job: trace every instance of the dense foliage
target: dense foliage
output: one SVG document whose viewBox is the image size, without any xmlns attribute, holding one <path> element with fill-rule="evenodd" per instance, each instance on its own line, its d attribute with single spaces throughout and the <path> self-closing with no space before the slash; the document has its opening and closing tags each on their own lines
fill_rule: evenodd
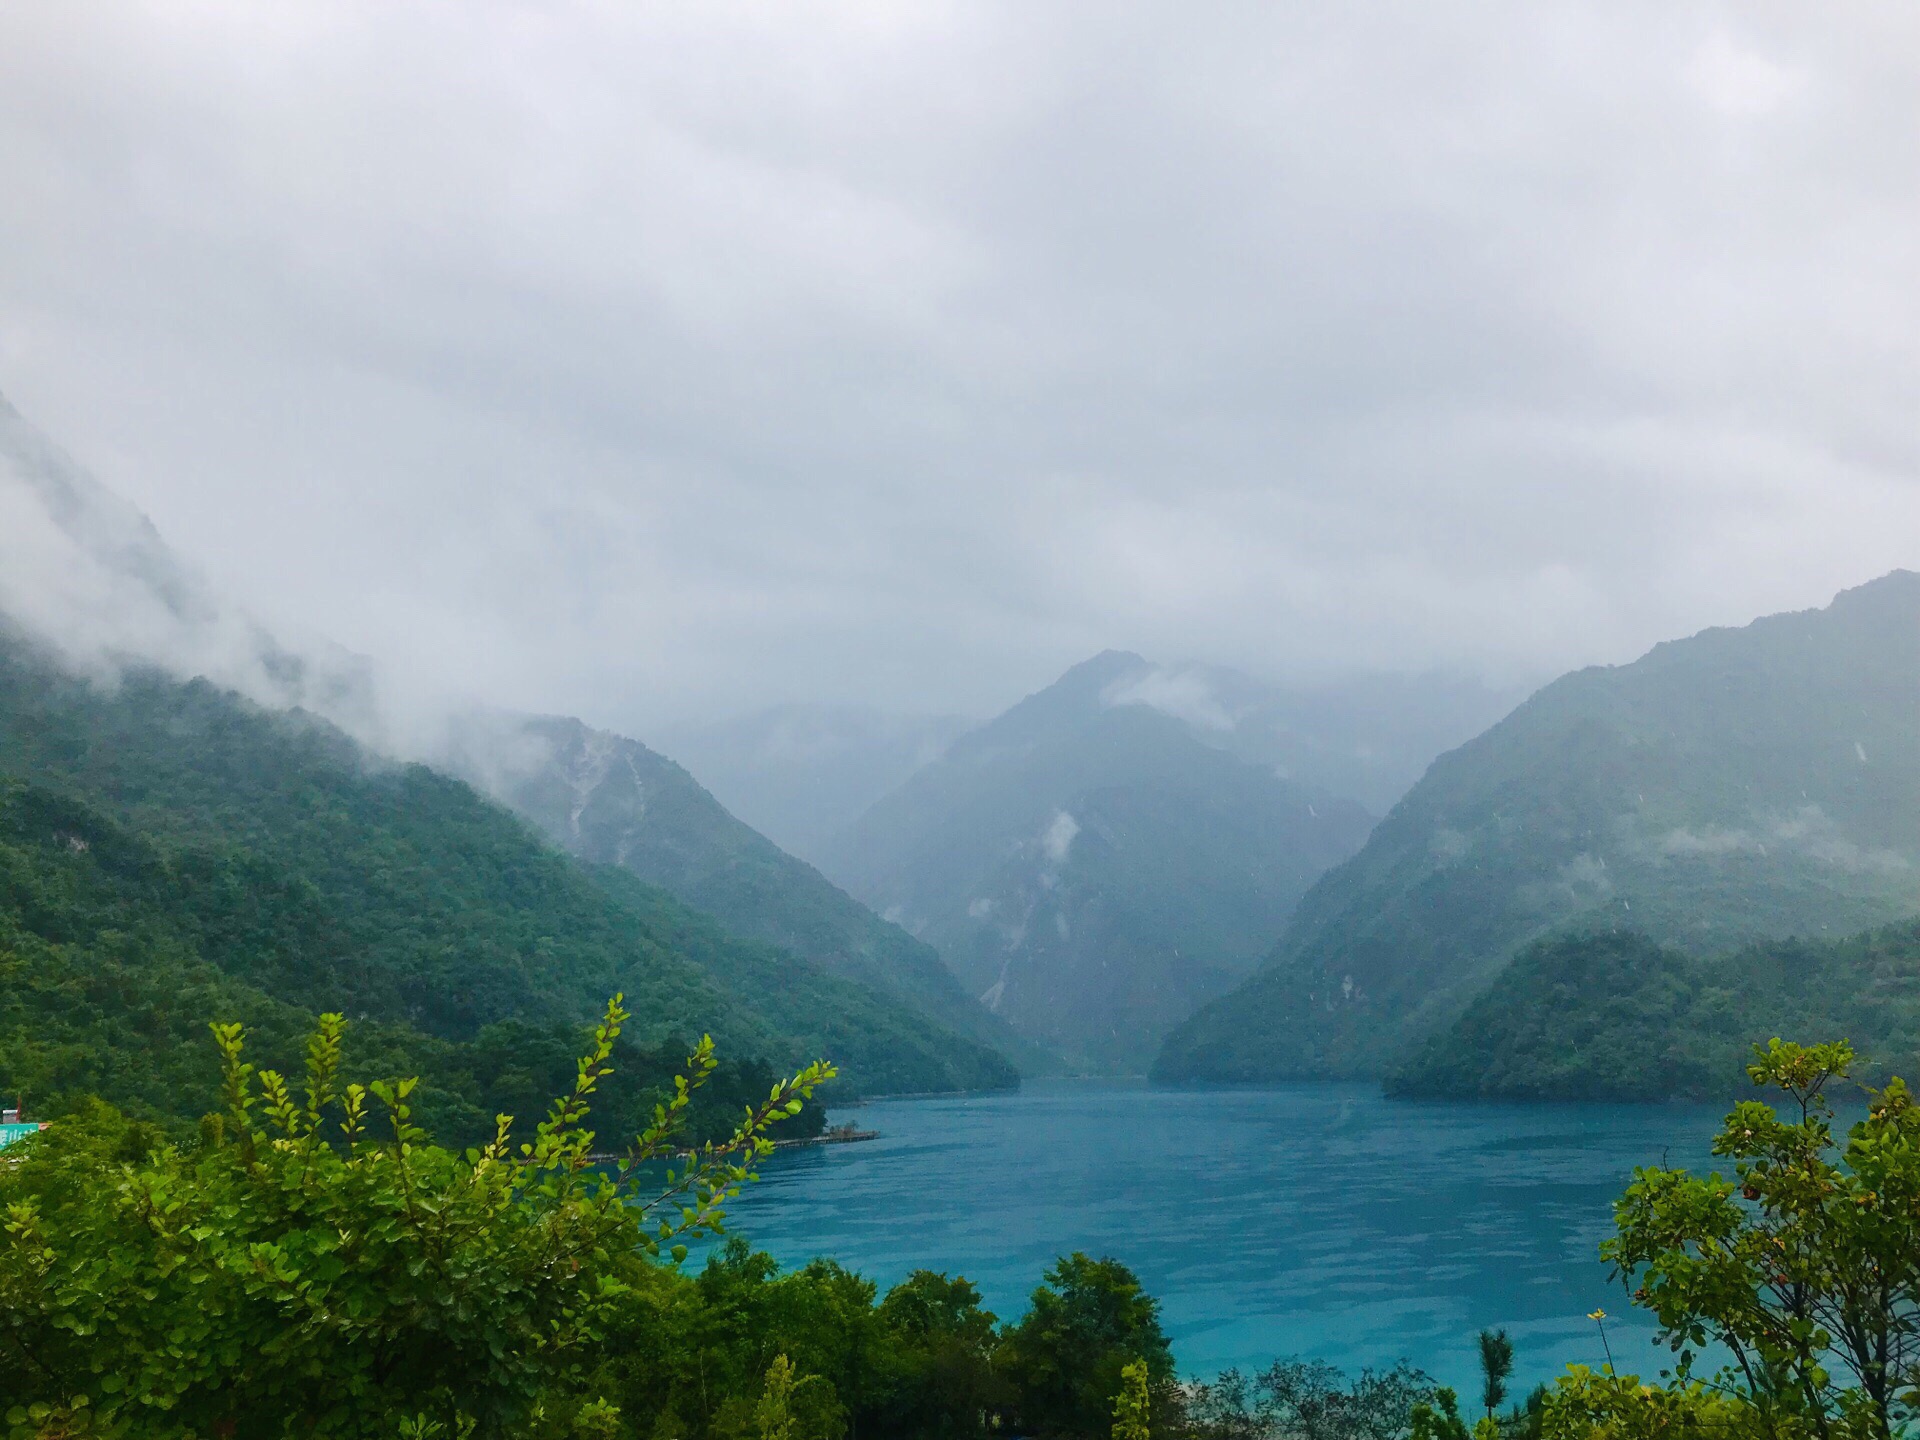
<svg viewBox="0 0 1920 1440">
<path fill-rule="evenodd" d="M 1163 1409 L 1174 1377 L 1170 1347 L 1158 1324 L 1158 1303 L 1146 1295 L 1130 1271 L 1118 1261 L 1075 1254 L 1058 1261 L 1032 1296 L 1031 1311 L 1007 1333 L 1003 1365 L 1018 1399 L 1016 1411 L 1021 1427 L 1039 1434 L 1097 1434 L 1113 1413 L 1113 1397 L 1122 1390 L 1123 1368 L 1134 1363 L 1144 1365 L 1149 1392 L 1160 1392 Z"/>
<path fill-rule="evenodd" d="M 152 674 L 128 674 L 112 691 L 65 675 L 24 646 L 0 640 L 0 842 L 12 850 L 11 899 L 0 904 L 0 923 L 54 945 L 90 947 L 89 958 L 68 951 L 64 969 L 89 977 L 103 958 L 113 982 L 92 983 L 100 1004 L 123 1011 L 125 1030 L 178 1028 L 160 985 L 138 974 L 156 954 L 166 969 L 201 961 L 254 994 L 312 1013 L 329 1009 L 446 1040 L 465 1040 L 506 1019 L 577 1027 L 591 1020 L 599 997 L 618 989 L 632 996 L 642 1044 L 711 1031 L 732 1055 L 761 1055 L 783 1065 L 820 1052 L 843 1058 L 853 1093 L 947 1090 L 1005 1082 L 1005 1061 L 902 1004 L 766 945 L 737 940 L 658 889 L 622 872 L 587 868 L 546 846 L 514 817 L 466 786 L 423 767 L 385 764 L 311 717 L 268 713 L 201 681 L 183 685 Z M 0 964 L 36 971 L 15 949 Z M 260 1022 L 252 999 L 230 1012 Z"/>
<path fill-rule="evenodd" d="M 492 1141 L 462 1154 L 432 1146 L 412 1115 L 413 1082 L 342 1082 L 342 1019 L 325 1015 L 308 1043 L 303 1085 L 243 1059 L 241 1026 L 218 1025 L 225 1108 L 204 1120 L 197 1144 L 174 1148 L 102 1114 L 70 1117 L 25 1143 L 26 1156 L 0 1173 L 6 1244 L 0 1247 L 0 1368 L 13 1392 L 4 1418 L 15 1435 L 253 1436 L 418 1434 L 520 1436 L 611 1433 L 617 1417 L 594 1373 L 608 1331 L 642 1302 L 653 1257 L 683 1234 L 716 1224 L 726 1198 L 770 1146 L 765 1132 L 833 1072 L 819 1064 L 771 1087 L 721 1144 L 704 1147 L 656 1193 L 644 1194 L 638 1167 L 674 1156 L 692 1098 L 712 1072 L 711 1041 L 695 1048 L 687 1075 L 632 1144 L 633 1162 L 611 1169 L 596 1162 L 588 1105 L 608 1071 L 625 1013 L 615 999 L 573 1079 L 529 1140 L 514 1146 L 503 1115 Z"/>
<path fill-rule="evenodd" d="M 1723 1097 L 1739 1072 L 1741 1058 L 1758 1039 L 1800 1028 L 1851 1036 L 1862 1052 L 1861 1073 L 1882 1075 L 1920 1053 L 1920 922 L 1910 922 L 1838 940 L 1768 942 L 1715 957 L 1696 957 L 1631 932 L 1563 937 L 1528 948 L 1454 1024 L 1427 1042 L 1386 1083 L 1391 1094 L 1458 1097 L 1655 1099 Z"/>
<path fill-rule="evenodd" d="M 222 1017 L 246 1022 L 262 1055 L 283 1068 L 293 1064 L 315 1017 L 302 1007 L 272 998 L 255 979 L 237 977 L 201 956 L 224 956 L 225 885 L 204 883 L 211 867 L 203 852 L 168 852 L 76 801 L 34 786 L 0 782 L 0 1094 L 46 1118 L 95 1096 L 176 1131 L 197 1121 L 218 1075 L 214 1054 L 201 1041 L 208 1023 Z M 572 1076 L 583 1028 L 564 1019 L 497 1020 L 466 1039 L 448 1040 L 397 1022 L 356 1024 L 350 1038 L 350 1063 L 367 1074 L 421 1076 L 415 1106 L 440 1135 L 460 1142 L 484 1140 L 499 1112 L 535 1117 Z M 650 1048 L 620 1039 L 617 1070 L 599 1099 L 610 1133 L 636 1135 L 688 1049 L 671 1037 Z M 742 1104 L 765 1093 L 773 1078 L 770 1068 L 749 1058 L 726 1063 L 702 1089 L 688 1121 L 702 1140 L 730 1128 Z M 810 1103 L 787 1134 L 816 1135 L 825 1123 L 821 1108 Z M 256 901 L 256 914 L 270 910 L 271 899 Z"/>
<path fill-rule="evenodd" d="M 704 1041 L 619 1168 L 601 1166 L 589 1109 L 616 1070 L 624 1012 L 616 1001 L 545 1121 L 517 1146 L 504 1115 L 491 1142 L 459 1153 L 432 1145 L 414 1120 L 414 1083 L 343 1084 L 344 1022 L 326 1015 L 306 1045 L 303 1085 L 246 1061 L 239 1026 L 216 1026 L 225 1105 L 181 1145 L 95 1101 L 22 1143 L 0 1170 L 0 1370 L 13 1388 L 3 1419 L 16 1440 L 79 1436 L 646 1436 L 653 1440 L 857 1440 L 857 1436 L 1170 1440 L 1590 1440 L 1594 1437 L 1750 1437 L 1754 1440 L 1892 1440 L 1920 1421 L 1920 1112 L 1902 1081 L 1865 1091 L 1866 1114 L 1837 1142 L 1830 1095 L 1854 1062 L 1846 1044 L 1761 1048 L 1748 1074 L 1790 1103 L 1741 1102 L 1715 1141 L 1734 1177 L 1643 1168 L 1616 1208 L 1617 1234 L 1601 1251 L 1658 1323 L 1678 1362 L 1657 1384 L 1577 1366 L 1556 1386 L 1501 1412 L 1514 1349 L 1502 1331 L 1480 1334 L 1483 1417 L 1469 1421 L 1454 1394 L 1404 1366 L 1351 1379 L 1311 1361 L 1180 1385 L 1155 1304 L 1124 1264 L 1074 1253 L 1050 1268 L 1022 1318 L 1002 1326 L 967 1280 L 919 1270 L 888 1293 L 827 1259 L 788 1273 L 735 1238 L 688 1271 L 679 1237 L 718 1226 L 726 1199 L 827 1067 L 772 1084 L 730 1135 L 651 1191 L 645 1162 L 674 1152 L 716 1063 Z"/>
<path fill-rule="evenodd" d="M 1897 572 L 1839 596 L 1828 609 L 1774 617 L 1660 646 L 1630 666 L 1582 670 L 1552 683 L 1483 735 L 1438 760 L 1353 857 L 1313 886 L 1260 974 L 1170 1035 L 1154 1071 L 1162 1079 L 1258 1081 L 1304 1075 L 1379 1075 L 1406 1058 L 1410 1044 L 1455 1016 L 1523 944 L 1552 933 L 1632 928 L 1703 956 L 1782 936 L 1835 937 L 1910 918 L 1920 906 L 1920 725 L 1919 573 Z"/>
<path fill-rule="evenodd" d="M 1845 1043 L 1804 1046 L 1775 1041 L 1758 1049 L 1749 1076 L 1787 1097 L 1782 1109 L 1754 1099 L 1736 1105 L 1715 1143 L 1715 1153 L 1734 1162 L 1732 1179 L 1659 1167 L 1640 1169 L 1616 1209 L 1617 1234 L 1601 1251 L 1633 1288 L 1634 1302 L 1653 1312 L 1678 1359 L 1674 1374 L 1659 1386 L 1576 1368 L 1547 1399 L 1543 1424 L 1551 1440 L 1596 1436 L 1750 1436 L 1757 1440 L 1883 1440 L 1912 1431 L 1920 1413 L 1920 1111 L 1903 1081 L 1865 1090 L 1867 1112 L 1837 1141 L 1829 1092 L 1846 1082 L 1853 1052 Z"/>
</svg>

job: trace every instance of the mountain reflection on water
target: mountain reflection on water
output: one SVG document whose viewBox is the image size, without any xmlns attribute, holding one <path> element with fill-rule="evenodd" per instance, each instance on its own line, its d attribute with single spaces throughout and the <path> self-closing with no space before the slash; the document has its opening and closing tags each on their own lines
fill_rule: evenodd
<svg viewBox="0 0 1920 1440">
<path fill-rule="evenodd" d="M 1356 1370 L 1405 1358 L 1473 1394 L 1475 1331 L 1504 1325 L 1517 1345 L 1516 1395 L 1570 1363 L 1602 1363 L 1592 1310 L 1604 1307 L 1619 1367 L 1651 1375 L 1672 1361 L 1595 1255 L 1633 1166 L 1663 1161 L 1705 1169 L 1722 1106 L 1534 1105 L 1385 1101 L 1371 1085 L 1314 1083 L 1259 1090 L 1169 1090 L 1121 1082 L 1031 1082 L 1017 1095 L 889 1101 L 836 1114 L 882 1134 L 873 1142 L 782 1152 L 731 1207 L 732 1228 L 789 1265 L 829 1255 L 886 1287 L 920 1266 L 967 1275 L 1002 1319 L 1015 1316 L 1053 1256 L 1077 1249 L 1124 1259 L 1158 1299 L 1183 1373 L 1201 1375 L 1293 1354 Z"/>
</svg>

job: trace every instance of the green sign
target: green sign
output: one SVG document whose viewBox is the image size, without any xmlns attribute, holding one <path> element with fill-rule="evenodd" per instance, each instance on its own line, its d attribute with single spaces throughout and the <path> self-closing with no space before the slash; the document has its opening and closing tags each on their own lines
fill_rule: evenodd
<svg viewBox="0 0 1920 1440">
<path fill-rule="evenodd" d="M 24 1123 L 0 1123 L 0 1149 L 37 1131 L 42 1127 L 36 1122 Z"/>
</svg>

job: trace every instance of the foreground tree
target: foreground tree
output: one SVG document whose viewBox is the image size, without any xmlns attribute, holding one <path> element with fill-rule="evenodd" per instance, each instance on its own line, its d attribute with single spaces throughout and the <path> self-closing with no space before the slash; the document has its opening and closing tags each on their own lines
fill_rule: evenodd
<svg viewBox="0 0 1920 1440">
<path fill-rule="evenodd" d="M 1482 1373 L 1482 1403 L 1487 1416 L 1493 1416 L 1507 1396 L 1507 1382 L 1512 1372 L 1514 1361 L 1514 1347 L 1506 1329 L 1482 1329 L 1476 1338 Z"/>
<path fill-rule="evenodd" d="M 1658 1317 L 1662 1337 L 1679 1356 L 1673 1384 L 1659 1387 L 1578 1370 L 1548 1399 L 1548 1435 L 1726 1435 L 1882 1439 L 1906 1432 L 1915 1422 L 1920 1359 L 1920 1114 L 1905 1083 L 1895 1078 L 1883 1091 L 1860 1086 L 1868 1108 L 1840 1146 L 1833 1135 L 1830 1091 L 1846 1081 L 1854 1052 L 1844 1043 L 1804 1046 L 1776 1041 L 1757 1051 L 1750 1078 L 1787 1096 L 1784 1112 L 1758 1100 L 1737 1105 L 1714 1143 L 1714 1153 L 1734 1160 L 1734 1180 L 1663 1168 L 1641 1169 L 1616 1209 L 1617 1235 L 1602 1253 L 1634 1286 L 1634 1300 Z M 1695 1379 L 1696 1363 L 1710 1345 L 1732 1358 L 1704 1381 Z"/>
<path fill-rule="evenodd" d="M 877 1309 L 880 1334 L 875 1421 L 877 1434 L 926 1436 L 931 1440 L 959 1440 L 984 1434 L 992 1418 L 1010 1407 L 1012 1396 L 1006 1379 L 995 1370 L 996 1316 L 982 1307 L 980 1291 L 967 1279 L 919 1269 L 888 1293 Z"/>
<path fill-rule="evenodd" d="M 1133 1271 L 1116 1260 L 1075 1253 L 1056 1262 L 1033 1293 L 1029 1313 L 1007 1331 L 1001 1360 L 1017 1395 L 1019 1431 L 1042 1436 L 1100 1437 L 1109 1433 L 1125 1366 L 1136 1361 L 1144 1364 L 1150 1386 L 1163 1408 L 1173 1402 L 1173 1364 L 1169 1344 L 1158 1320 L 1158 1303 L 1145 1293 Z"/>
<path fill-rule="evenodd" d="M 778 1083 L 723 1142 L 707 1144 L 649 1189 L 640 1166 L 673 1162 L 690 1103 L 715 1066 L 712 1043 L 704 1039 L 626 1161 L 610 1168 L 597 1161 L 587 1114 L 627 1015 L 615 997 L 575 1078 L 528 1143 L 513 1148 L 504 1114 L 491 1144 L 459 1154 L 432 1146 L 412 1117 L 413 1081 L 340 1084 L 341 1017 L 325 1015 L 310 1043 L 301 1095 L 274 1071 L 253 1072 L 237 1025 L 214 1027 L 224 1064 L 225 1110 L 204 1122 L 198 1148 L 157 1147 L 131 1164 L 82 1128 L 51 1130 L 6 1179 L 5 1243 L 0 1252 L 0 1364 L 14 1390 L 4 1419 L 14 1437 L 98 1433 L 150 1437 L 389 1436 L 399 1433 L 527 1437 L 612 1434 L 619 1417 L 592 1384 L 602 1331 L 660 1273 L 647 1262 L 686 1235 L 719 1229 L 726 1200 L 772 1146 L 766 1133 L 835 1072 L 822 1062 Z M 376 1140 L 371 1106 L 385 1114 Z"/>
</svg>

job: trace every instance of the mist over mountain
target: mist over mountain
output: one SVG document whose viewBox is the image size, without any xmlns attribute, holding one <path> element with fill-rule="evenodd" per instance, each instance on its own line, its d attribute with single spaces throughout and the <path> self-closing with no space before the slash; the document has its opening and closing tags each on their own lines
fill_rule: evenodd
<svg viewBox="0 0 1920 1440">
<path fill-rule="evenodd" d="M 1155 708 L 1185 721 L 1195 738 L 1309 785 L 1356 800 L 1382 814 L 1417 780 L 1434 757 L 1485 729 L 1523 699 L 1530 686 L 1493 684 L 1464 673 L 1366 674 L 1280 684 L 1217 665 L 1144 663 L 1122 680 L 1114 698 Z M 894 714 L 867 707 L 784 705 L 709 724 L 668 724 L 654 733 L 659 747 L 677 757 L 727 808 L 791 853 L 820 864 L 832 852 L 832 838 L 979 723 L 958 716 Z"/>
<path fill-rule="evenodd" d="M 958 741 L 829 844 L 824 868 L 857 896 L 935 946 L 971 991 L 1020 1030 L 1094 1069 L 1137 1071 L 1167 1028 L 1251 968 L 1314 877 L 1359 846 L 1372 820 L 1358 803 L 1288 779 L 1200 738 L 1195 718 L 1143 700 L 1159 670 L 1138 656 L 1108 651 Z"/>
<path fill-rule="evenodd" d="M 21 723 L 71 728 L 99 722 L 83 696 L 91 683 L 104 707 L 130 682 L 164 713 L 175 705 L 161 677 L 214 692 L 329 731 L 348 768 L 424 760 L 508 802 L 589 867 L 614 867 L 652 886 L 620 893 L 629 907 L 647 911 L 664 890 L 747 945 L 772 945 L 840 987 L 844 1023 L 879 1027 L 850 1044 L 856 1054 L 905 1013 L 924 1031 L 928 1052 L 915 1062 L 868 1069 L 874 1087 L 967 1089 L 1015 1084 L 1018 1073 L 994 1045 L 1021 1050 L 1020 1040 L 964 994 L 931 949 L 884 922 L 726 812 L 679 767 L 643 746 L 566 719 L 493 718 L 453 700 L 392 688 L 367 665 L 321 639 L 290 651 L 183 565 L 144 516 L 96 481 L 9 407 L 0 413 L 0 555 L 0 641 L 18 650 L 23 695 L 64 695 L 53 719 L 37 720 L 39 700 L 20 700 Z M 219 736 L 249 734 L 233 724 L 215 726 L 191 756 L 165 755 L 162 740 L 129 729 L 123 716 L 113 740 L 176 770 L 227 764 Z M 0 775 L 40 784 L 49 758 L 22 744 Z M 281 751 L 262 750 L 259 765 L 283 764 Z M 718 1004 L 740 1002 L 722 979 Z M 67 690 L 56 687 L 55 670 L 72 677 Z M 697 1024 L 697 1012 L 682 1012 L 678 1024 Z"/>
<path fill-rule="evenodd" d="M 1532 687 L 1494 684 L 1462 673 L 1364 674 L 1283 684 L 1264 681 L 1227 667 L 1196 664 L 1152 664 L 1140 660 L 1116 675 L 1102 694 L 1104 704 L 1140 704 L 1185 722 L 1194 738 L 1226 750 L 1244 760 L 1272 767 L 1278 775 L 1357 801 L 1376 813 L 1385 813 L 1416 782 L 1436 756 L 1475 736 L 1513 709 Z"/>
<path fill-rule="evenodd" d="M 789 704 L 710 723 L 666 725 L 655 733 L 660 747 L 676 756 L 724 806 L 791 854 L 814 861 L 826 840 L 923 766 L 932 762 L 976 722 L 958 716 L 893 714 L 868 707 Z"/>
<path fill-rule="evenodd" d="M 1315 884 L 1259 975 L 1169 1036 L 1155 1072 L 1169 1080 L 1379 1074 L 1424 1035 L 1459 1014 L 1527 941 L 1556 932 L 1632 930 L 1701 954 L 1781 936 L 1835 937 L 1920 913 L 1920 574 L 1901 570 L 1839 595 L 1827 608 L 1780 615 L 1663 644 L 1630 665 L 1579 670 L 1546 687 L 1485 734 L 1442 757 L 1375 830 L 1363 850 Z"/>
<path fill-rule="evenodd" d="M 0 1436 L 1 1440 L 1920 1440 L 1920 2 L 871 3 L 25 1 L 0 7 Z"/>
<path fill-rule="evenodd" d="M 219 593 L 164 540 L 147 516 L 90 474 L 0 395 L 0 615 L 77 673 L 111 683 L 127 667 L 158 669 L 182 679 L 202 677 L 271 709 L 300 708 L 325 718 L 365 745 L 415 759 L 440 749 L 449 702 L 442 696 L 421 692 L 320 635 L 306 632 L 291 637 L 274 633 Z"/>
</svg>

